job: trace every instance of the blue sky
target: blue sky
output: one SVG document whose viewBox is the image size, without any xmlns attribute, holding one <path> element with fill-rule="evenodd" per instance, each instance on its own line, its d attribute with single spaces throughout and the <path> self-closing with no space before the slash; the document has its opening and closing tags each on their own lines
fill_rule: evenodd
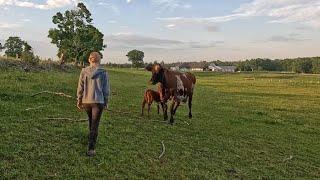
<svg viewBox="0 0 320 180">
<path fill-rule="evenodd" d="M 163 60 L 167 62 L 179 61 L 224 60 L 241 60 L 249 58 L 280 58 L 310 56 L 319 56 L 320 38 L 320 0 L 195 0 L 88 0 L 82 1 L 86 4 L 93 15 L 94 23 L 105 35 L 105 41 L 108 46 L 104 52 L 104 61 L 119 62 L 126 62 L 126 52 L 132 49 L 139 49 L 145 51 L 146 61 Z M 54 27 L 51 21 L 52 16 L 57 12 L 72 8 L 79 1 L 73 0 L 0 0 L 0 40 L 4 40 L 10 36 L 19 36 L 28 41 L 34 48 L 35 53 L 43 57 L 50 57 L 55 59 L 56 49 L 47 37 L 48 29 Z"/>
</svg>

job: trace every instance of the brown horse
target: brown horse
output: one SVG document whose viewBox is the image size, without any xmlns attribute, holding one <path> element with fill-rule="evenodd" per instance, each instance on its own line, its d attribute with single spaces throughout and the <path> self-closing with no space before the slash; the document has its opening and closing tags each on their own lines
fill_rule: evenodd
<svg viewBox="0 0 320 180">
<path fill-rule="evenodd" d="M 160 113 L 159 110 L 159 103 L 161 103 L 160 92 L 155 91 L 150 89 L 147 89 L 144 94 L 143 102 L 142 103 L 141 114 L 143 117 L 144 113 L 145 106 L 147 103 L 148 107 L 148 115 L 149 117 L 150 109 L 150 108 L 154 100 L 157 104 L 157 110 L 158 114 Z"/>
<path fill-rule="evenodd" d="M 170 119 L 170 123 L 173 124 L 174 120 L 173 116 L 175 115 L 177 109 L 181 102 L 188 102 L 189 110 L 189 118 L 192 118 L 192 101 L 195 83 L 196 83 L 196 79 L 194 75 L 188 72 L 187 73 L 183 73 L 167 70 L 169 69 L 164 68 L 159 64 L 154 64 L 146 67 L 146 71 L 147 70 L 152 72 L 152 76 L 150 82 L 153 84 L 161 83 L 160 87 L 162 87 L 163 99 L 160 100 L 164 103 L 164 117 L 165 121 L 168 117 L 167 112 L 167 107 L 166 103 L 172 96 L 172 103 L 170 109 L 171 116 Z"/>
</svg>

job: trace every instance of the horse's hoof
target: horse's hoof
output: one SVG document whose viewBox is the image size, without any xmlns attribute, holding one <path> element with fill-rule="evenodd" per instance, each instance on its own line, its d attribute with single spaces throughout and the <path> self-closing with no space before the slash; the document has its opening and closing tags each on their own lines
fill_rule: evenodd
<svg viewBox="0 0 320 180">
<path fill-rule="evenodd" d="M 193 114 L 189 114 L 189 119 L 192 119 L 193 116 L 191 115 Z"/>
<path fill-rule="evenodd" d="M 169 123 L 172 125 L 174 124 L 174 120 L 175 119 L 171 118 Z"/>
</svg>

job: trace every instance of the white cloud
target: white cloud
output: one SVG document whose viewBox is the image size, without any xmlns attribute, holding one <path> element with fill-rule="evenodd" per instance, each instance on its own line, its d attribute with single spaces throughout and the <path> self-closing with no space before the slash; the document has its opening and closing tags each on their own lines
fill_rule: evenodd
<svg viewBox="0 0 320 180">
<path fill-rule="evenodd" d="M 117 23 L 117 21 L 115 20 L 109 20 L 108 23 L 113 24 Z"/>
<path fill-rule="evenodd" d="M 166 25 L 166 28 L 171 29 L 171 30 L 176 28 L 176 25 L 174 24 L 170 24 Z"/>
<path fill-rule="evenodd" d="M 160 7 L 161 11 L 172 11 L 178 8 L 190 9 L 192 6 L 189 4 L 182 3 L 184 2 L 180 0 L 150 0 L 153 5 L 159 7 Z"/>
<path fill-rule="evenodd" d="M 20 21 L 27 22 L 31 22 L 31 20 L 26 18 L 24 19 L 23 19 Z"/>
<path fill-rule="evenodd" d="M 0 29 L 8 29 L 17 28 L 23 26 L 20 24 L 14 23 L 0 22 Z"/>
<path fill-rule="evenodd" d="M 182 8 L 188 9 L 192 8 L 192 5 L 190 4 L 186 4 L 182 6 L 184 7 Z"/>
<path fill-rule="evenodd" d="M 192 8 L 192 5 L 190 4 L 181 3 L 184 1 L 180 0 L 149 0 L 152 4 L 163 9 L 164 10 L 173 10 L 177 8 L 181 8 L 188 9 Z M 132 2 L 132 0 L 126 0 L 126 1 L 128 4 Z"/>
<path fill-rule="evenodd" d="M 13 6 L 31 8 L 41 9 L 45 10 L 50 9 L 59 8 L 71 5 L 77 3 L 77 0 L 47 0 L 46 3 L 42 4 L 37 3 L 28 1 L 26 0 L 0 0 L 0 6 Z"/>
<path fill-rule="evenodd" d="M 202 18 L 189 18 L 181 17 L 161 18 L 157 18 L 160 20 L 172 23 L 185 23 L 192 24 L 197 23 L 204 24 L 208 25 L 209 24 L 226 22 L 234 20 L 254 17 L 259 16 L 266 16 L 272 18 L 271 23 L 298 23 L 317 28 L 320 28 L 320 0 L 255 0 L 251 2 L 241 5 L 238 9 L 234 10 L 232 14 L 221 16 Z"/>
<path fill-rule="evenodd" d="M 112 10 L 115 14 L 120 14 L 120 12 L 119 8 L 115 5 L 111 3 L 107 2 L 100 1 L 98 4 L 98 5 L 103 6 L 107 8 Z"/>
</svg>

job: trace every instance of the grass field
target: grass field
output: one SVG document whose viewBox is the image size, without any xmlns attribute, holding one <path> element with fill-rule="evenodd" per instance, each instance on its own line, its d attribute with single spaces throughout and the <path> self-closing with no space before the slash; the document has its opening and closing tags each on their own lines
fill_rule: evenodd
<svg viewBox="0 0 320 180">
<path fill-rule="evenodd" d="M 44 178 L 48 177 L 67 178 L 83 178 L 138 179 L 228 179 L 232 178 L 257 179 L 316 179 L 320 177 L 320 75 L 305 75 L 272 73 L 240 74 L 223 74 L 201 73 L 196 74 L 198 79 L 195 91 L 193 111 L 194 118 L 190 121 L 187 117 L 187 106 L 183 105 L 177 110 L 176 124 L 172 126 L 162 122 L 162 115 L 157 115 L 155 105 L 149 118 L 140 118 L 140 107 L 144 90 L 149 87 L 146 82 L 151 78 L 148 72 L 123 69 L 110 69 L 112 95 L 110 107 L 112 111 L 105 113 L 100 126 L 96 157 L 90 158 L 85 156 L 87 145 L 87 123 L 77 120 L 86 118 L 85 113 L 77 110 L 73 99 L 43 94 L 33 97 L 29 95 L 45 90 L 61 92 L 75 96 L 79 71 L 73 73 L 53 72 L 27 73 L 16 71 L 1 71 L 0 76 L 0 129 L 1 133 L 0 148 L 1 178 Z M 166 150 L 165 155 L 159 160 L 159 156 L 162 151 L 161 141 L 165 143 Z M 61 118 L 70 118 L 73 120 L 47 120 L 48 117 Z M 39 109 L 26 111 L 26 108 L 45 106 Z"/>
</svg>

